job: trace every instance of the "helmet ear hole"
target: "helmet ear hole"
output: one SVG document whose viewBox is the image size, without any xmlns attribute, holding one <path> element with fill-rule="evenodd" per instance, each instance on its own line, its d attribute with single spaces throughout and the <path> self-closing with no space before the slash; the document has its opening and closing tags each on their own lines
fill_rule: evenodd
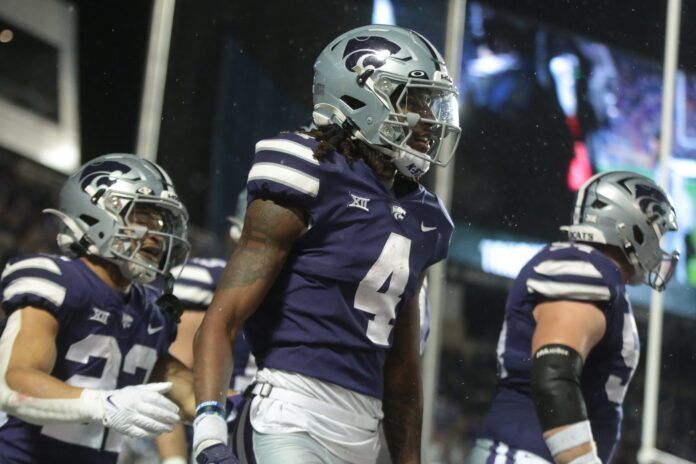
<svg viewBox="0 0 696 464">
<path fill-rule="evenodd" d="M 91 227 L 92 226 L 98 222 L 99 221 L 95 218 L 86 214 L 81 214 L 79 217 L 81 220 Z"/>
<path fill-rule="evenodd" d="M 644 237 L 642 232 L 638 226 L 634 224 L 633 228 L 633 232 L 634 238 L 635 240 L 638 245 L 642 245 L 643 243 Z"/>
<path fill-rule="evenodd" d="M 604 208 L 609 205 L 604 202 L 598 199 L 595 199 L 591 206 L 593 209 L 597 209 L 599 210 Z"/>
<path fill-rule="evenodd" d="M 340 99 L 349 106 L 352 110 L 356 110 L 365 106 L 365 103 L 353 97 L 347 95 L 343 95 Z"/>
</svg>

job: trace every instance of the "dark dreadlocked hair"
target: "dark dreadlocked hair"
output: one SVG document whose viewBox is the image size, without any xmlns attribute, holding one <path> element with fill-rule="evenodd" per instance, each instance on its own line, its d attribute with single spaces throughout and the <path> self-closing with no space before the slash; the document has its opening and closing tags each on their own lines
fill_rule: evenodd
<svg viewBox="0 0 696 464">
<path fill-rule="evenodd" d="M 350 130 L 340 125 L 332 124 L 333 125 L 324 126 L 306 131 L 306 134 L 314 138 L 319 142 L 314 151 L 314 159 L 321 160 L 334 150 L 339 152 L 348 159 L 349 164 L 360 159 L 366 162 L 377 174 L 381 178 L 391 178 L 394 174 L 395 167 L 387 156 L 359 140 L 353 138 Z"/>
</svg>

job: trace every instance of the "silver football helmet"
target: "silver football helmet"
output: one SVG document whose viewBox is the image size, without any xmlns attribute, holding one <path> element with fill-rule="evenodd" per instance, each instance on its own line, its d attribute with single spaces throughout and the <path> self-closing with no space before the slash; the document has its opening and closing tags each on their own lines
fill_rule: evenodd
<svg viewBox="0 0 696 464">
<path fill-rule="evenodd" d="M 660 242 L 665 232 L 677 230 L 676 214 L 672 202 L 662 189 L 649 178 L 632 172 L 616 171 L 597 174 L 587 181 L 579 190 L 573 216 L 573 224 L 560 228 L 568 232 L 569 240 L 611 245 L 621 249 L 634 271 L 630 284 L 636 285 L 646 283 L 658 291 L 662 291 L 672 276 L 679 258 L 679 251 L 667 252 L 662 250 Z"/>
<path fill-rule="evenodd" d="M 452 159 L 460 135 L 457 90 L 448 73 L 442 56 L 428 40 L 412 30 L 386 25 L 370 25 L 351 30 L 331 42 L 321 53 L 314 64 L 313 101 L 314 105 L 313 120 L 317 126 L 332 124 L 342 125 L 352 131 L 353 136 L 390 157 L 400 172 L 408 177 L 417 178 L 428 170 L 431 163 L 444 166 Z"/>
<path fill-rule="evenodd" d="M 43 211 L 58 216 L 64 224 L 64 229 L 58 236 L 58 243 L 64 251 L 76 254 L 89 254 L 99 256 L 117 265 L 125 277 L 132 281 L 148 283 L 160 275 L 167 276 L 171 268 L 186 261 L 190 247 L 187 238 L 188 213 L 183 204 L 179 201 L 170 178 L 164 170 L 154 163 L 129 154 L 108 154 L 89 161 L 67 179 L 60 193 L 59 209 L 47 209 Z"/>
</svg>

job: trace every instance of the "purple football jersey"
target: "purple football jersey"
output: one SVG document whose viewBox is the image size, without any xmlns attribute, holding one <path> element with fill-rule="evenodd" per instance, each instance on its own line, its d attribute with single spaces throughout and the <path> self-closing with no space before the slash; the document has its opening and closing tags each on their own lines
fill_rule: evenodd
<svg viewBox="0 0 696 464">
<path fill-rule="evenodd" d="M 212 300 L 218 282 L 226 265 L 226 261 L 216 258 L 191 258 L 183 268 L 176 267 L 172 271 L 173 275 L 178 276 L 174 286 L 173 292 L 179 299 L 184 309 L 205 311 Z M 251 381 L 256 371 L 256 363 L 242 330 L 236 337 L 234 349 L 234 366 L 229 387 L 237 391 L 243 391 Z"/>
<path fill-rule="evenodd" d="M 352 162 L 334 150 L 319 161 L 312 156 L 317 140 L 303 134 L 282 132 L 277 138 L 259 141 L 247 185 L 249 204 L 257 199 L 275 199 L 300 208 L 309 216 L 309 229 L 295 244 L 292 252 L 264 301 L 245 324 L 245 331 L 259 366 L 294 371 L 381 399 L 383 391 L 383 366 L 386 352 L 390 346 L 394 322 L 404 302 L 415 296 L 418 279 L 423 270 L 446 257 L 453 228 L 451 220 L 438 198 L 420 185 L 400 197 L 382 184 L 373 170 L 361 160 Z"/>
<path fill-rule="evenodd" d="M 583 368 L 581 386 L 600 459 L 605 463 L 609 463 L 619 437 L 622 418 L 622 402 L 639 358 L 639 339 L 632 310 L 619 269 L 607 256 L 587 245 L 564 243 L 554 243 L 544 248 L 523 267 L 511 288 L 506 305 L 505 320 L 498 343 L 498 382 L 496 395 L 484 425 L 483 437 L 503 442 L 515 449 L 527 450 L 554 462 L 544 441 L 531 394 L 531 343 L 536 324 L 533 315 L 534 306 L 544 301 L 569 300 L 593 303 L 604 312 L 606 319 L 606 333 L 589 354 Z"/>
<path fill-rule="evenodd" d="M 109 287 L 80 260 L 47 255 L 32 255 L 9 262 L 3 272 L 0 287 L 3 309 L 8 315 L 16 310 L 29 306 L 46 310 L 57 320 L 56 359 L 51 375 L 71 385 L 96 389 L 110 390 L 147 382 L 157 360 L 166 353 L 176 334 L 176 322 L 162 312 L 155 303 L 159 293 L 154 288 L 134 283 L 126 294 Z M 100 423 L 80 424 L 32 425 L 12 416 L 0 429 L 0 462 L 27 463 L 107 463 L 116 461 L 123 436 L 117 432 L 106 429 Z"/>
</svg>

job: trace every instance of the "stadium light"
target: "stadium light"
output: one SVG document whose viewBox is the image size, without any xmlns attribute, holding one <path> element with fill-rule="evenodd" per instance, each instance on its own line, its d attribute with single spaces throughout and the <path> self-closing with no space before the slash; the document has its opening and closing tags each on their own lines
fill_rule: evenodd
<svg viewBox="0 0 696 464">
<path fill-rule="evenodd" d="M 372 24 L 396 25 L 394 10 L 391 0 L 374 0 L 373 7 Z"/>
</svg>

